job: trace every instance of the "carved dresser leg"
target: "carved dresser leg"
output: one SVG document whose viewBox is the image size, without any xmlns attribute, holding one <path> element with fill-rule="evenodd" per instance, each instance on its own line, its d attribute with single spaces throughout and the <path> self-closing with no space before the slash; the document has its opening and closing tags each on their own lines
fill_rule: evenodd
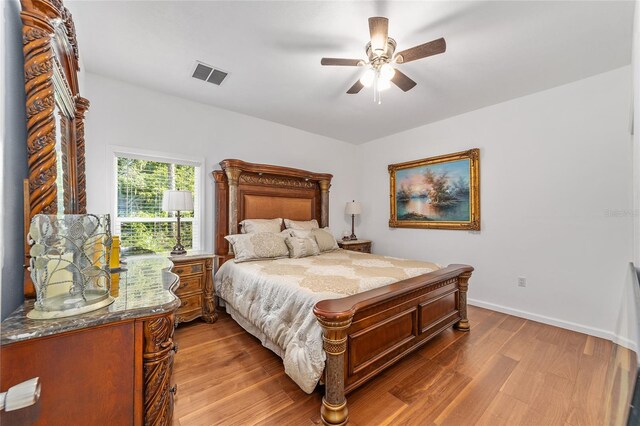
<svg viewBox="0 0 640 426">
<path fill-rule="evenodd" d="M 173 353 L 176 349 L 172 339 L 174 330 L 174 316 L 172 314 L 153 319 L 144 322 L 143 331 L 144 336 L 143 351 L 144 410 L 144 425 L 162 426 L 170 424 L 173 412 L 173 395 L 178 387 L 171 385 L 173 358 Z"/>
<path fill-rule="evenodd" d="M 467 315 L 467 300 L 468 282 L 471 276 L 470 272 L 464 273 L 459 276 L 459 310 L 461 317 L 460 321 L 457 322 L 455 326 L 458 330 L 466 332 L 470 330 L 470 327 Z"/>
<path fill-rule="evenodd" d="M 208 258 L 210 259 L 206 259 L 205 266 L 206 272 L 204 285 L 203 306 L 203 313 L 202 317 L 205 322 L 210 323 L 214 323 L 218 317 L 216 308 L 216 304 L 214 300 L 213 281 L 213 258 Z"/>
<path fill-rule="evenodd" d="M 325 378 L 325 396 L 323 397 L 321 411 L 321 419 L 325 425 L 345 425 L 348 420 L 348 413 L 347 404 L 344 391 L 344 355 L 347 345 L 347 336 L 346 331 L 351 323 L 351 318 L 345 321 L 333 322 L 318 319 L 319 322 L 323 329 L 323 346 L 326 353 Z"/>
</svg>

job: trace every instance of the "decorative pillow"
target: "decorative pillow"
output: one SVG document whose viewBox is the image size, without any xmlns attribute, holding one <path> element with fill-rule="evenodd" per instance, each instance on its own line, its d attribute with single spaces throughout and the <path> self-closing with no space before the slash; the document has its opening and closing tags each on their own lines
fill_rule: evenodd
<svg viewBox="0 0 640 426">
<path fill-rule="evenodd" d="M 311 234 L 315 239 L 321 252 L 333 251 L 339 248 L 339 247 L 335 238 L 328 227 L 323 228 L 325 229 L 315 229 L 311 230 Z"/>
<path fill-rule="evenodd" d="M 281 230 L 282 218 L 278 218 L 274 219 L 246 219 L 240 222 L 241 228 L 241 233 L 246 234 L 265 232 L 279 233 Z"/>
<path fill-rule="evenodd" d="M 296 221 L 288 219 L 284 219 L 285 226 L 287 229 L 302 230 L 306 230 L 319 229 L 319 225 L 316 219 L 308 221 Z"/>
<path fill-rule="evenodd" d="M 292 229 L 288 229 L 282 232 L 286 231 L 290 232 L 291 236 L 299 238 L 310 238 L 315 239 L 312 234 L 312 230 L 306 230 Z"/>
<path fill-rule="evenodd" d="M 289 250 L 289 254 L 291 258 L 299 258 L 319 255 L 320 251 L 317 242 L 312 238 L 286 237 L 285 242 Z"/>
<path fill-rule="evenodd" d="M 290 229 L 285 229 L 280 232 L 280 235 L 284 235 L 282 236 L 287 237 L 295 236 L 294 234 L 294 230 Z"/>
<path fill-rule="evenodd" d="M 289 256 L 289 250 L 285 242 L 285 238 L 281 233 L 264 232 L 259 233 L 247 234 L 237 234 L 224 237 L 232 246 L 235 256 L 234 261 L 238 263 L 252 260 L 284 258 Z"/>
</svg>

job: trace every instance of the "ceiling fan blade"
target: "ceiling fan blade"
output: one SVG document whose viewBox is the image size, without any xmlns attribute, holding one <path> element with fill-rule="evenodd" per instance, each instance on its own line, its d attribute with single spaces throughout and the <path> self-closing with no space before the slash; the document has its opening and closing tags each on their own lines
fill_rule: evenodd
<svg viewBox="0 0 640 426">
<path fill-rule="evenodd" d="M 356 94 L 360 92 L 364 86 L 360 81 L 359 79 L 347 92 L 347 94 Z"/>
<path fill-rule="evenodd" d="M 431 56 L 446 52 L 446 43 L 444 38 L 440 38 L 402 51 L 396 54 L 396 63 L 405 63 Z"/>
<path fill-rule="evenodd" d="M 364 63 L 364 61 L 357 59 L 332 58 L 321 58 L 321 65 L 330 66 L 357 66 Z"/>
<path fill-rule="evenodd" d="M 388 18 L 382 17 L 371 17 L 368 19 L 371 39 L 371 47 L 374 53 L 378 55 L 382 54 L 386 49 L 388 37 Z"/>
<path fill-rule="evenodd" d="M 417 83 L 396 68 L 395 73 L 391 81 L 401 89 L 405 92 L 411 89 L 417 85 Z"/>
</svg>

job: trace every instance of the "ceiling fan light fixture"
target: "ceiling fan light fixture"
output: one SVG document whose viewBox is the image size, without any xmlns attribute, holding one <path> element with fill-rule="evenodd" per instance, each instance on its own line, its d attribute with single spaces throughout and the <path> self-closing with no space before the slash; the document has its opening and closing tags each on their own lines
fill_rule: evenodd
<svg viewBox="0 0 640 426">
<path fill-rule="evenodd" d="M 372 86 L 375 78 L 375 72 L 372 68 L 368 68 L 363 74 L 360 79 L 360 83 L 361 82 L 363 86 L 368 88 Z"/>
<path fill-rule="evenodd" d="M 372 88 L 374 102 L 381 104 L 381 91 L 387 90 L 392 83 L 406 93 L 418 84 L 395 66 L 444 53 L 446 49 L 445 39 L 441 38 L 409 48 L 396 53 L 396 41 L 388 35 L 389 21 L 387 17 L 369 17 L 369 26 L 370 40 L 365 46 L 366 60 L 322 57 L 321 66 L 362 66 L 366 68 L 358 80 L 347 90 L 346 94 L 357 94 L 364 88 Z"/>
<path fill-rule="evenodd" d="M 384 63 L 380 68 L 380 78 L 383 80 L 389 81 L 394 77 L 395 73 L 395 69 L 388 63 Z"/>
</svg>

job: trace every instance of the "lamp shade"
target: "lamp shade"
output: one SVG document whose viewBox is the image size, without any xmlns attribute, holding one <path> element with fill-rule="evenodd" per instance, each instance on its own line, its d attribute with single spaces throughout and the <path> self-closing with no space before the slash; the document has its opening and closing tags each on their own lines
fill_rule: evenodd
<svg viewBox="0 0 640 426">
<path fill-rule="evenodd" d="M 347 202 L 345 210 L 345 214 L 350 215 L 360 215 L 362 212 L 362 207 L 360 202 L 357 202 L 353 201 L 351 202 Z"/>
<path fill-rule="evenodd" d="M 177 190 L 168 190 L 163 193 L 162 207 L 163 211 L 193 211 L 194 209 L 193 197 L 191 191 Z"/>
</svg>

